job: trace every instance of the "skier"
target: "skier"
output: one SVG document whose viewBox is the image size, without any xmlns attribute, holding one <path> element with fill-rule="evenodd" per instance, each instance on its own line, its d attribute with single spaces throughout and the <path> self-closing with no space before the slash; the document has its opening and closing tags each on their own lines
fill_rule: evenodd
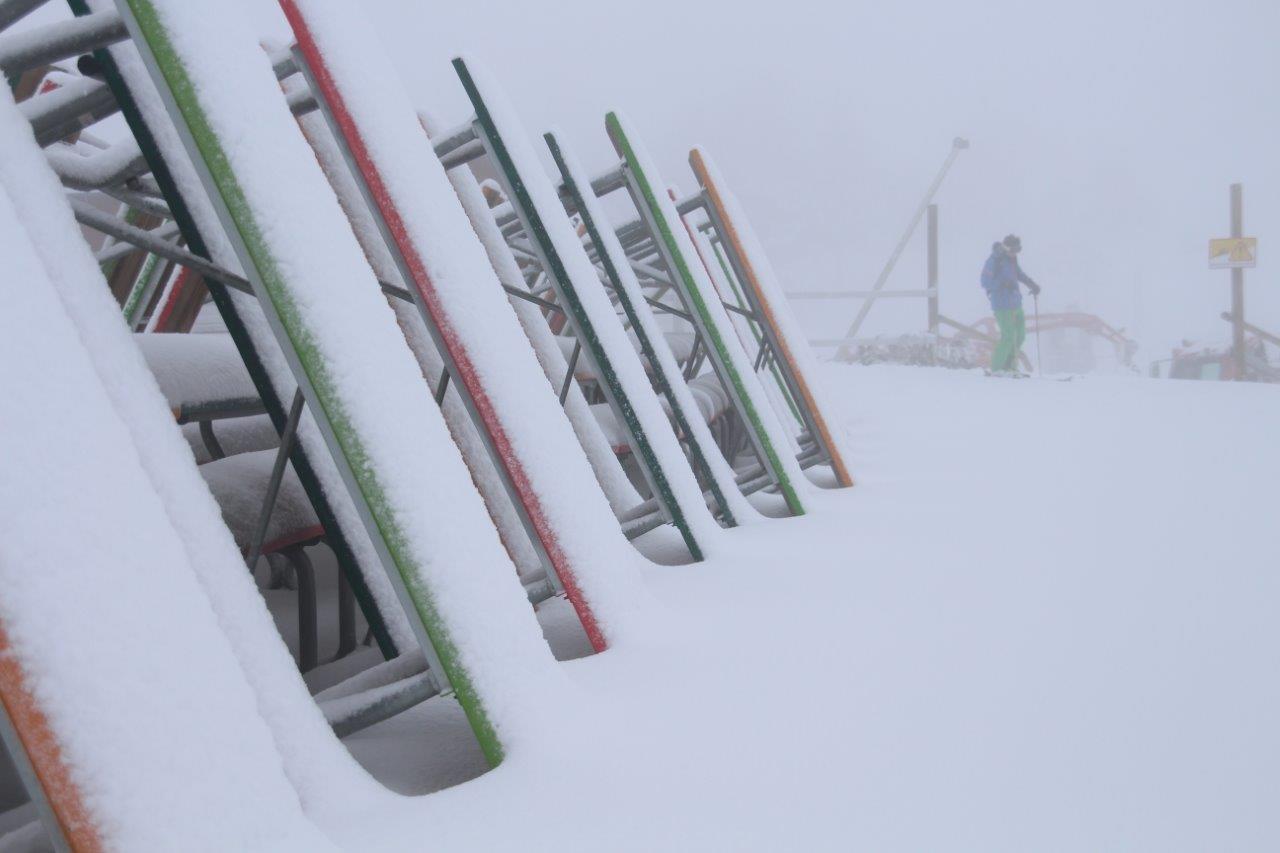
<svg viewBox="0 0 1280 853">
<path fill-rule="evenodd" d="M 991 373 L 998 375 L 1017 375 L 1016 366 L 1026 334 L 1025 316 L 1022 307 L 1022 295 L 1019 283 L 1026 284 L 1033 297 L 1039 295 L 1041 288 L 1019 268 L 1017 257 L 1022 247 L 1019 237 L 1011 234 L 993 245 L 991 255 L 985 263 L 981 276 L 981 283 L 988 295 L 1001 336 L 992 356 Z"/>
</svg>

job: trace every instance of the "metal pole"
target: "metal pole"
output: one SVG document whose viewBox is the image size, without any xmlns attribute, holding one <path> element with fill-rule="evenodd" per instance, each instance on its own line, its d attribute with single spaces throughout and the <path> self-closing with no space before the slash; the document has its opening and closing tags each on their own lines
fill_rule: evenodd
<svg viewBox="0 0 1280 853">
<path fill-rule="evenodd" d="M 1263 329 L 1244 321 L 1243 325 L 1246 332 L 1262 339 L 1279 347 L 1280 347 L 1280 337 L 1270 333 Z M 1233 315 L 1229 313 L 1225 312 L 1221 314 L 1222 319 L 1229 321 L 1233 321 Z"/>
<path fill-rule="evenodd" d="M 71 19 L 34 30 L 0 39 L 0 70 L 6 77 L 15 77 L 23 72 L 119 42 L 127 38 L 127 31 L 118 13 L 110 10 Z"/>
<path fill-rule="evenodd" d="M 441 405 L 447 392 L 450 379 L 450 374 L 448 368 L 443 368 L 441 372 L 441 377 L 434 396 L 434 400 L 437 406 Z"/>
<path fill-rule="evenodd" d="M 3 30 L 44 4 L 48 0 L 0 0 L 0 30 Z"/>
<path fill-rule="evenodd" d="M 1234 380 L 1244 381 L 1246 360 L 1245 349 L 1244 280 L 1244 270 L 1238 267 L 1231 270 L 1232 292 L 1233 340 Z M 1231 208 L 1231 236 L 1235 238 L 1243 237 L 1242 184 L 1231 184 L 1230 192 Z"/>
<path fill-rule="evenodd" d="M 107 85 L 88 78 L 72 81 L 61 88 L 24 101 L 20 108 L 30 123 L 40 147 L 46 147 L 116 113 L 120 108 L 111 90 Z"/>
<path fill-rule="evenodd" d="M 938 207 L 935 203 L 928 206 L 927 226 L 928 244 L 927 263 L 928 314 L 927 319 L 929 333 L 936 335 L 938 331 L 938 322 L 939 308 L 937 288 L 938 282 Z"/>
<path fill-rule="evenodd" d="M 380 650 L 388 660 L 401 652 L 391 634 L 384 613 L 386 608 L 375 600 L 365 577 L 365 567 L 375 570 L 366 558 L 358 557 L 351 544 L 353 521 L 340 521 L 311 461 L 313 453 L 300 443 L 292 459 L 295 470 L 326 532 L 329 545 L 347 576 Z M 156 189 L 170 207 L 184 240 L 196 257 L 209 258 L 208 248 L 179 190 L 179 184 L 161 153 L 149 122 L 140 111 L 131 87 L 139 79 L 125 80 L 110 51 L 100 50 L 93 54 L 121 111 L 150 166 Z M 282 430 L 287 417 L 286 404 L 263 364 L 261 352 L 263 346 L 274 347 L 274 342 L 246 328 L 243 311 L 248 310 L 240 306 L 227 289 L 208 279 L 212 284 L 208 291 L 223 319 L 275 429 Z M 86 0 L 67 0 L 74 14 L 85 15 L 91 13 Z M 322 446 L 315 451 L 320 459 L 328 449 Z M 385 551 L 376 554 L 380 561 Z M 186 187 L 187 192 L 200 192 Z"/>
<path fill-rule="evenodd" d="M 575 343 L 567 367 L 562 386 L 558 395 L 560 406 L 564 406 L 574 378 L 577 363 L 582 352 L 581 340 L 575 338 Z"/>
<path fill-rule="evenodd" d="M 882 290 L 916 228 L 960 152 L 969 146 L 968 140 L 958 137 L 953 140 L 952 148 L 935 178 L 926 193 L 910 222 L 872 288 L 873 293 Z M 868 298 L 863 304 L 845 336 L 845 340 L 837 351 L 836 359 L 848 358 L 850 343 L 857 333 L 874 303 L 874 299 Z"/>
<path fill-rule="evenodd" d="M 282 480 L 293 446 L 305 399 L 302 389 L 298 389 L 295 394 L 286 425 L 281 435 L 280 444 L 266 490 L 256 529 L 248 551 L 247 562 L 248 568 L 252 572 L 261 553 Z"/>
</svg>

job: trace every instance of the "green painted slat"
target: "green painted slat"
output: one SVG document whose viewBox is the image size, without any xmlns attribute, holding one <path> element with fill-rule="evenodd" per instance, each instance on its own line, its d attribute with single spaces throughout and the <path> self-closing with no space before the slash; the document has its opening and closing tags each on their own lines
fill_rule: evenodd
<svg viewBox="0 0 1280 853">
<path fill-rule="evenodd" d="M 122 311 L 130 330 L 134 329 L 140 319 L 138 315 L 145 307 L 140 304 L 147 287 L 147 283 L 159 261 L 158 255 L 148 254 L 126 298 Z"/>
<path fill-rule="evenodd" d="M 746 386 L 728 348 L 725 334 L 710 311 L 707 302 L 713 295 L 703 294 L 672 232 L 673 226 L 664 213 L 649 177 L 644 172 L 636 152 L 617 115 L 611 112 L 606 117 L 606 127 L 618 153 L 635 179 L 643 198 L 644 203 L 659 232 L 656 236 L 660 239 L 670 255 L 676 268 L 670 272 L 681 277 L 693 309 L 698 315 L 731 385 L 729 391 L 735 395 L 748 422 L 745 426 L 753 432 L 766 458 L 762 461 L 771 474 L 792 513 L 803 514 L 805 510 L 797 490 L 784 466 L 780 455 L 763 423 L 757 403 Z"/>
<path fill-rule="evenodd" d="M 669 380 L 655 351 L 655 347 L 637 313 L 637 309 L 623 285 L 611 254 L 606 248 L 588 204 L 572 174 L 554 134 L 546 133 L 544 137 L 564 181 L 564 185 L 596 248 L 598 256 L 613 287 L 613 291 L 623 309 L 640 344 L 642 352 L 650 365 L 659 391 L 667 400 L 681 433 L 686 437 L 694 466 L 707 483 L 725 521 L 730 526 L 737 526 L 737 521 L 692 429 L 684 411 L 673 391 Z"/>
<path fill-rule="evenodd" d="M 696 539 L 655 452 L 635 414 L 628 397 L 560 258 L 519 172 L 505 147 L 500 133 L 464 60 L 458 58 L 452 63 L 476 112 L 477 121 L 491 142 L 494 156 L 514 195 L 513 201 L 521 206 L 526 212 L 533 238 L 543 250 L 550 267 L 548 273 L 563 296 L 564 308 L 572 314 L 581 340 L 593 357 L 602 379 L 617 402 L 624 421 L 634 441 L 633 450 L 650 473 L 652 482 L 693 558 L 703 560 L 703 551 Z"/>
<path fill-rule="evenodd" d="M 343 398 L 299 308 L 293 284 L 279 265 L 268 240 L 200 100 L 199 92 L 151 0 L 125 0 L 179 111 L 182 119 L 248 254 L 265 298 L 269 300 L 315 394 L 316 415 L 327 420 L 354 481 L 408 594 L 435 653 L 488 761 L 495 766 L 502 760 L 505 750 L 433 598 L 393 504 L 372 467 L 365 441 L 346 410 Z"/>
<path fill-rule="evenodd" d="M 93 55 L 172 213 L 180 233 L 193 254 L 209 260 L 208 249 L 138 104 L 110 52 L 99 48 Z M 297 442 L 290 459 L 326 533 L 326 539 L 348 581 L 382 655 L 389 661 L 400 653 L 352 549 L 302 445 Z M 214 281 L 207 281 L 209 292 L 242 358 L 277 433 L 283 432 L 287 415 L 234 300 L 226 287 Z M 72 13 L 78 17 L 92 14 L 86 0 L 67 0 Z M 104 265 L 104 276 L 109 276 L 110 268 Z"/>
</svg>

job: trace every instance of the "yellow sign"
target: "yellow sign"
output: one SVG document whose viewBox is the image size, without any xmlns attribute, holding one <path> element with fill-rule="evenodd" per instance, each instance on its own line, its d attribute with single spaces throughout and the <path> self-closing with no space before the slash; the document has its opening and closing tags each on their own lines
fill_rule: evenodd
<svg viewBox="0 0 1280 853">
<path fill-rule="evenodd" d="M 1211 269 L 1246 268 L 1256 268 L 1257 256 L 1257 238 L 1218 238 L 1209 240 L 1209 265 Z"/>
</svg>

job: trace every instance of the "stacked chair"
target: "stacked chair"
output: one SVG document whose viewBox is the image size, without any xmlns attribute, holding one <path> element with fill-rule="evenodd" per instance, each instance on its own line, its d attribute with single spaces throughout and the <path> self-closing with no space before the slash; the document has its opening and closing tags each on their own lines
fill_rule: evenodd
<svg viewBox="0 0 1280 853">
<path fill-rule="evenodd" d="M 384 792 L 355 764 L 338 739 L 428 700 L 457 701 L 490 765 L 520 746 L 525 716 L 568 700 L 533 609 L 554 598 L 566 601 L 596 653 L 625 642 L 644 626 L 646 558 L 631 542 L 648 534 L 680 547 L 690 564 L 715 557 L 735 527 L 808 512 L 821 489 L 852 486 L 847 450 L 816 385 L 813 363 L 747 217 L 705 151 L 689 155 L 698 191 L 685 198 L 662 179 L 632 125 L 614 112 L 602 124 L 618 158 L 588 171 L 558 131 L 543 135 L 554 176 L 495 82 L 471 60 L 453 63 L 472 112 L 446 123 L 415 108 L 369 27 L 345 2 L 280 0 L 294 42 L 269 48 L 205 0 L 69 0 L 73 20 L 20 34 L 0 32 L 0 65 L 11 80 L 61 62 L 57 84 L 17 102 L 0 94 L 0 263 L 18 298 L 0 318 L 5 363 L 49 366 L 56 383 L 16 370 L 3 391 L 15 405 L 14 450 L 27 462 L 0 484 L 6 515 L 0 535 L 0 732 L 50 839 L 65 849 L 175 849 L 175 831 L 200 826 L 189 849 L 334 849 L 322 829 L 330 806 L 374 803 Z M 338 656 L 356 649 L 358 619 L 385 661 L 313 698 L 299 672 L 319 663 L 314 571 L 304 549 L 325 542 L 340 571 Z M 288 653 L 249 571 L 261 557 L 285 561 L 300 596 L 299 657 Z M 95 123 L 120 113 L 130 134 L 109 146 L 95 139 Z M 612 222 L 601 199 L 624 192 L 635 217 Z M 0 29 L 41 3 L 0 2 Z M 222 335 L 189 334 L 204 303 Z M 128 502 L 127 525 L 100 509 Z M 477 182 L 481 161 L 497 182 Z"/>
</svg>

